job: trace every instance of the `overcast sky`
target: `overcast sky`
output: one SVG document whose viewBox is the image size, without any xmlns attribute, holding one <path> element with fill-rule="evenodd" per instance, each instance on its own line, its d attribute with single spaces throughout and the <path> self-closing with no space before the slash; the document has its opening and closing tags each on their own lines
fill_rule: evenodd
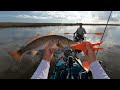
<svg viewBox="0 0 120 90">
<path fill-rule="evenodd" d="M 106 23 L 110 13 L 110 11 L 0 11 L 0 22 L 34 22 L 49 23 Z M 109 23 L 119 23 L 120 19 L 120 11 L 113 11 L 112 16 Z"/>
</svg>

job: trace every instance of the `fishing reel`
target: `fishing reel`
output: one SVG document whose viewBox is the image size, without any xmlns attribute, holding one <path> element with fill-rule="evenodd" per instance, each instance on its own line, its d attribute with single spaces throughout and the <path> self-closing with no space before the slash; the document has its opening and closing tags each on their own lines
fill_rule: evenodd
<svg viewBox="0 0 120 90">
<path fill-rule="evenodd" d="M 72 60 L 73 64 L 75 61 L 74 62 L 75 56 L 74 58 L 75 54 L 72 50 L 66 50 L 64 53 L 63 61 L 64 60 L 66 62 L 70 62 L 67 60 Z"/>
</svg>

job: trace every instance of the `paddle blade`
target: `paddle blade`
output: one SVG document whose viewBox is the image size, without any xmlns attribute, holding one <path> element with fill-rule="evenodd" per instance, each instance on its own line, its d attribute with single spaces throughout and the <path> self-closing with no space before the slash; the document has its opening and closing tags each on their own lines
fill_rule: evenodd
<svg viewBox="0 0 120 90">
<path fill-rule="evenodd" d="M 66 32 L 63 34 L 72 34 L 74 33 L 70 33 Z"/>
<path fill-rule="evenodd" d="M 47 35 L 53 35 L 55 34 L 51 31 L 47 32 Z"/>
<path fill-rule="evenodd" d="M 93 34 L 99 35 L 102 35 L 104 33 L 98 32 Z"/>
</svg>

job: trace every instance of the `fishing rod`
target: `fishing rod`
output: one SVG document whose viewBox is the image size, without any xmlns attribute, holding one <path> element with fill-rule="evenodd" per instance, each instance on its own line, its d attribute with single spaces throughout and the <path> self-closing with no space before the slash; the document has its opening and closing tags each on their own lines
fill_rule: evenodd
<svg viewBox="0 0 120 90">
<path fill-rule="evenodd" d="M 100 41 L 102 41 L 107 27 L 108 25 L 108 23 L 112 14 L 112 11 L 111 11 L 106 24 L 103 34 Z M 98 52 L 98 51 L 97 49 L 96 56 Z M 100 45 L 99 46 L 100 48 Z"/>
</svg>

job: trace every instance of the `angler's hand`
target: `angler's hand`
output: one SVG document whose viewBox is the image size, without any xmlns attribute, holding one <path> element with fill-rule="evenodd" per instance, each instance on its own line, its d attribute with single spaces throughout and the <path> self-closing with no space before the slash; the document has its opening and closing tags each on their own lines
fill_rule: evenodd
<svg viewBox="0 0 120 90">
<path fill-rule="evenodd" d="M 52 42 L 51 42 L 45 47 L 44 52 L 43 59 L 47 61 L 51 62 L 51 60 L 53 56 L 54 52 L 56 49 L 52 48 L 51 47 L 56 43 Z"/>
<path fill-rule="evenodd" d="M 91 48 L 89 43 L 86 43 L 86 46 L 87 50 L 85 52 L 84 50 L 85 58 L 89 63 L 95 62 L 93 61 L 96 61 L 96 58 L 95 51 L 91 50 L 93 49 Z"/>
</svg>

